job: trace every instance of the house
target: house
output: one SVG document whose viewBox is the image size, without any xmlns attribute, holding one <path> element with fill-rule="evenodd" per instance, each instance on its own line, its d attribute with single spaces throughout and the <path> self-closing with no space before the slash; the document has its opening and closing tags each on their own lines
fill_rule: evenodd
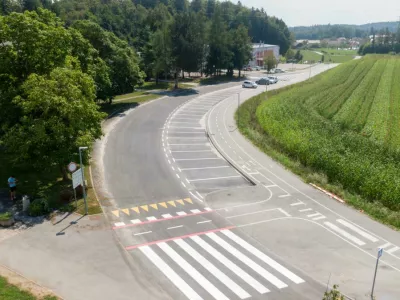
<svg viewBox="0 0 400 300">
<path fill-rule="evenodd" d="M 273 45 L 261 43 L 257 43 L 252 45 L 252 53 L 253 59 L 249 62 L 249 66 L 263 66 L 264 64 L 264 58 L 272 53 L 278 61 L 279 59 L 279 53 L 280 47 L 277 45 Z"/>
</svg>

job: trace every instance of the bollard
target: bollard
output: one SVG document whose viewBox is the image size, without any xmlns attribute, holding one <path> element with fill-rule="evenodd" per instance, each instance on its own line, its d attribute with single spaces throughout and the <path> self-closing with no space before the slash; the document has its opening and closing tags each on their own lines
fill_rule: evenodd
<svg viewBox="0 0 400 300">
<path fill-rule="evenodd" d="M 30 200 L 28 196 L 26 195 L 25 194 L 22 198 L 22 211 L 25 212 L 29 209 L 30 204 Z"/>
</svg>

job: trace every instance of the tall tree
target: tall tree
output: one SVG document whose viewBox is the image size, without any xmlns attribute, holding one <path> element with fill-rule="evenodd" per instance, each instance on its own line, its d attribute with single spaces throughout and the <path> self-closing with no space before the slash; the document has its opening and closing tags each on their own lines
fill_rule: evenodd
<svg viewBox="0 0 400 300">
<path fill-rule="evenodd" d="M 245 65 L 251 60 L 252 56 L 252 49 L 251 40 L 248 34 L 248 30 L 244 25 L 240 25 L 236 30 L 231 30 L 233 43 L 232 44 L 232 48 L 234 55 L 234 66 L 239 72 L 239 78 L 241 75 L 241 71 L 244 65 Z"/>
</svg>

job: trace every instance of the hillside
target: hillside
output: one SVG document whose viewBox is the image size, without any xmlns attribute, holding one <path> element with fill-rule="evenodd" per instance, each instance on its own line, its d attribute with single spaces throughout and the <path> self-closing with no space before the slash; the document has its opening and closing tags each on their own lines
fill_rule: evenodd
<svg viewBox="0 0 400 300">
<path fill-rule="evenodd" d="M 265 95 L 258 96 L 250 100 L 241 109 L 241 116 L 248 116 L 241 119 L 239 126 L 244 133 L 265 151 L 269 151 L 298 173 L 306 172 L 306 180 L 330 187 L 341 194 L 346 195 L 341 189 L 359 197 L 349 197 L 351 203 L 388 223 L 400 227 L 400 88 L 400 58 L 393 56 L 379 56 L 375 55 L 341 65 L 306 82 L 279 91 L 267 101 L 262 101 Z"/>
<path fill-rule="evenodd" d="M 334 38 L 344 37 L 347 38 L 352 38 L 356 37 L 361 38 L 367 37 L 370 33 L 372 27 L 375 31 L 379 31 L 388 28 L 391 33 L 396 32 L 399 26 L 399 22 L 380 22 L 378 23 L 372 23 L 360 25 L 338 24 L 331 25 L 331 24 L 324 25 L 302 26 L 290 27 L 289 30 L 295 35 L 296 39 L 305 39 L 314 40 Z"/>
</svg>

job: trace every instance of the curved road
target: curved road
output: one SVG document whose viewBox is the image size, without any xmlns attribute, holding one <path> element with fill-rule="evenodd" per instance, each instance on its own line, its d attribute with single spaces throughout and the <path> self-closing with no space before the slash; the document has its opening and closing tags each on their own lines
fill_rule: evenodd
<svg viewBox="0 0 400 300">
<path fill-rule="evenodd" d="M 146 104 L 122 115 L 108 136 L 104 151 L 105 186 L 110 196 L 109 206 L 104 208 L 121 245 L 135 261 L 133 272 L 143 288 L 141 295 L 150 299 L 321 299 L 331 272 L 331 284 L 338 283 L 349 296 L 367 300 L 372 276 L 376 247 L 385 244 L 389 252 L 379 273 L 376 291 L 390 299 L 398 299 L 399 291 L 395 283 L 399 279 L 395 244 L 400 245 L 398 234 L 333 201 L 302 182 L 249 144 L 237 131 L 233 119 L 233 114 L 238 104 L 238 94 L 244 100 L 262 91 L 262 87 L 256 90 L 242 90 L 237 83 L 198 89 L 196 94 L 169 97 Z M 282 74 L 278 87 L 306 79 L 310 76 L 309 69 L 295 74 Z M 322 65 L 313 68 L 312 75 L 323 71 L 326 67 Z M 361 223 L 365 228 L 352 223 L 350 219 Z"/>
</svg>

